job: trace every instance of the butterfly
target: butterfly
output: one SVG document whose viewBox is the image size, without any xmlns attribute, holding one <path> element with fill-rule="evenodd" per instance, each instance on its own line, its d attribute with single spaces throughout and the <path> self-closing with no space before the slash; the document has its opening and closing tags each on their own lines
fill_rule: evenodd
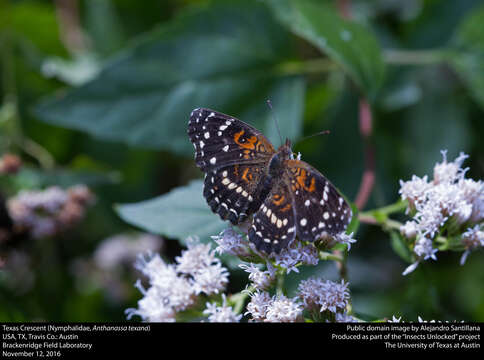
<svg viewBox="0 0 484 360">
<path fill-rule="evenodd" d="M 310 165 L 294 157 L 289 139 L 276 150 L 269 140 L 258 130 L 242 121 L 228 115 L 207 108 L 197 108 L 191 113 L 188 125 L 188 135 L 195 149 L 195 163 L 205 174 L 203 194 L 212 211 L 235 225 L 251 220 L 248 237 L 258 250 L 268 253 L 278 253 L 289 245 L 297 236 L 300 240 L 312 242 L 322 238 L 335 236 L 345 230 L 352 217 L 351 208 L 335 187 L 318 171 Z"/>
</svg>

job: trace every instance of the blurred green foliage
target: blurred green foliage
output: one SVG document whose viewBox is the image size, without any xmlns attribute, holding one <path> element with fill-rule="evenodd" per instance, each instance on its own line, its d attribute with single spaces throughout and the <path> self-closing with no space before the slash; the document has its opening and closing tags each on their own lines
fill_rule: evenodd
<svg viewBox="0 0 484 360">
<path fill-rule="evenodd" d="M 365 210 L 390 204 L 398 199 L 399 180 L 429 174 L 445 148 L 452 160 L 461 150 L 470 155 L 468 177 L 482 180 L 484 172 L 484 120 L 484 7 L 479 0 L 339 1 L 296 0 L 236 1 L 167 0 L 163 1 L 101 0 L 58 1 L 0 0 L 0 153 L 11 152 L 21 155 L 25 165 L 20 173 L 1 179 L 0 195 L 7 198 L 22 189 L 85 183 L 96 193 L 97 202 L 81 225 L 56 239 L 21 239 L 4 255 L 7 262 L 21 249 L 17 273 L 0 269 L 0 321 L 35 320 L 81 321 L 124 320 L 124 309 L 134 305 L 139 296 L 132 284 L 138 276 L 128 264 L 117 279 L 127 289 L 123 296 L 113 296 L 91 272 L 75 270 L 79 259 L 90 259 L 105 237 L 137 228 L 165 235 L 165 257 L 177 255 L 187 235 L 200 235 L 205 242 L 223 227 L 217 216 L 210 213 L 201 196 L 201 183 L 190 181 L 201 176 L 193 161 L 193 150 L 186 135 L 187 118 L 194 107 L 208 107 L 237 117 L 261 129 L 276 146 L 280 143 L 272 116 L 277 117 L 283 136 L 296 142 L 300 137 L 330 128 L 331 136 L 311 138 L 295 145 L 305 160 L 321 170 L 351 200 L 355 200 L 364 168 L 364 143 L 359 132 L 359 100 L 367 98 L 373 111 L 372 141 L 376 156 L 376 183 Z M 460 253 L 438 253 L 438 261 L 423 263 L 414 274 L 402 278 L 405 254 L 397 239 L 374 227 L 361 225 L 348 258 L 348 274 L 355 312 L 375 318 L 399 316 L 416 322 L 418 315 L 425 319 L 484 321 L 484 276 L 482 251 L 471 254 L 465 266 L 458 266 Z M 313 273 L 337 279 L 336 267 L 328 261 L 304 269 L 289 276 L 287 286 L 290 294 L 300 279 Z M 230 291 L 240 291 L 245 282 L 245 274 L 232 269 Z M 352 19 L 340 17 L 346 5 Z M 267 108 L 266 99 L 273 102 L 274 114 Z"/>
</svg>

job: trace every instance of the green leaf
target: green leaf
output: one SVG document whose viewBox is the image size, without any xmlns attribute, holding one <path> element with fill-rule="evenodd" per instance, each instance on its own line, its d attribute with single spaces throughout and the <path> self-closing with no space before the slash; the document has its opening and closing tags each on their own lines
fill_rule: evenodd
<svg viewBox="0 0 484 360">
<path fill-rule="evenodd" d="M 470 14 L 458 27 L 454 37 L 451 42 L 451 47 L 456 50 L 453 57 L 450 58 L 450 63 L 470 90 L 471 95 L 480 106 L 484 108 L 484 28 L 483 24 L 484 12 L 484 4 L 476 9 L 471 11 Z"/>
<path fill-rule="evenodd" d="M 188 155 L 194 152 L 186 134 L 186 128 L 190 112 L 197 107 L 207 107 L 236 116 L 247 115 L 244 120 L 261 129 L 265 127 L 265 120 L 270 116 L 265 100 L 272 99 L 281 121 L 281 128 L 290 129 L 288 136 L 295 136 L 300 134 L 304 94 L 304 80 L 300 77 L 281 76 L 277 71 L 280 65 L 293 57 L 288 34 L 273 18 L 265 6 L 252 1 L 236 1 L 229 4 L 219 3 L 185 13 L 151 32 L 107 63 L 95 79 L 62 95 L 45 100 L 35 108 L 35 113 L 41 120 L 64 127 L 77 129 L 103 139 L 122 142 L 146 148 L 162 149 Z"/>
<path fill-rule="evenodd" d="M 109 54 L 120 48 L 125 41 L 123 31 L 120 20 L 113 2 L 111 1 L 106 1 L 90 0 L 85 2 L 86 14 L 86 29 L 88 32 L 92 41 L 97 53 L 104 54 Z"/>
<path fill-rule="evenodd" d="M 305 39 L 314 45 L 340 65 L 371 101 L 375 96 L 383 81 L 384 73 L 384 64 L 378 42 L 374 36 L 362 25 L 342 19 L 335 9 L 318 0 L 266 0 L 282 23 L 286 25 L 291 31 Z"/>
<path fill-rule="evenodd" d="M 212 213 L 203 197 L 203 182 L 197 179 L 186 186 L 176 188 L 168 193 L 150 200 L 132 204 L 123 204 L 115 206 L 118 215 L 125 221 L 146 231 L 182 240 L 182 243 L 188 236 L 198 236 L 202 242 L 206 242 L 210 240 L 210 236 L 219 234 L 223 229 L 227 227 L 227 223 L 223 222 L 218 215 Z"/>
</svg>

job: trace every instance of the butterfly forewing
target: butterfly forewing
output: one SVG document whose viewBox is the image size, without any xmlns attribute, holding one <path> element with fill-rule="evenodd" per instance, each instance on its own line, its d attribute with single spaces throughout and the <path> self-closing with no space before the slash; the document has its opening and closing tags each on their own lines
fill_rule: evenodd
<svg viewBox="0 0 484 360">
<path fill-rule="evenodd" d="M 338 191 L 321 173 L 303 161 L 302 160 L 286 160 L 286 170 L 287 178 L 286 182 L 290 185 L 290 190 L 294 193 L 296 212 L 296 224 L 298 237 L 302 240 L 307 241 L 314 241 L 326 235 L 334 236 L 344 231 L 352 218 L 351 208 Z"/>
<path fill-rule="evenodd" d="M 247 124 L 239 120 L 224 114 L 208 109 L 200 108 L 192 111 L 189 122 L 188 129 L 188 135 L 195 148 L 195 161 L 197 166 L 205 172 L 230 165 L 240 164 L 267 163 L 271 156 L 275 151 L 272 145 L 259 131 Z"/>
</svg>

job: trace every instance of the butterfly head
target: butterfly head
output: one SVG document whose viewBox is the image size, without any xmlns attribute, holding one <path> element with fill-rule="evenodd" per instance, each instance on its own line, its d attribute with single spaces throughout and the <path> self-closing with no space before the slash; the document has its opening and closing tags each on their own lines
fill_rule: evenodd
<svg viewBox="0 0 484 360">
<path fill-rule="evenodd" d="M 287 138 L 286 137 L 286 142 L 282 145 L 279 148 L 277 152 L 280 156 L 282 158 L 287 159 L 291 158 L 292 154 L 291 141 Z"/>
</svg>

